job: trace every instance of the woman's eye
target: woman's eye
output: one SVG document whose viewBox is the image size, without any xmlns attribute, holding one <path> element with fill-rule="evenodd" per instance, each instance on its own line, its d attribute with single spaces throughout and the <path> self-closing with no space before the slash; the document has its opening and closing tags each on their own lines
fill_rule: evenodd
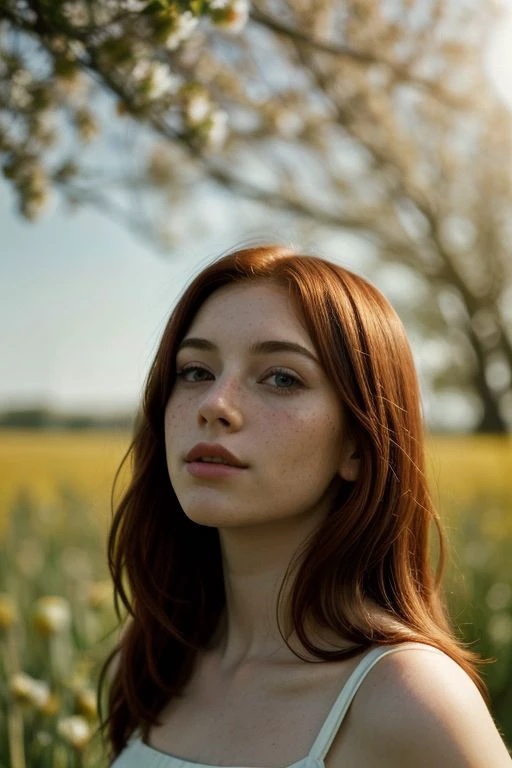
<svg viewBox="0 0 512 768">
<path fill-rule="evenodd" d="M 298 378 L 284 370 L 279 369 L 275 369 L 269 373 L 266 378 L 276 377 L 277 389 L 283 390 L 287 390 L 294 389 L 301 386 L 301 383 Z M 283 379 L 288 380 L 288 385 L 286 385 L 286 381 L 285 382 L 284 386 L 282 385 Z"/>
<path fill-rule="evenodd" d="M 184 380 L 188 382 L 201 381 L 206 380 L 203 378 L 198 379 L 194 377 L 193 379 L 186 377 L 189 373 L 198 371 L 204 373 L 209 374 L 209 371 L 199 366 L 190 366 L 179 369 L 176 373 L 176 377 Z"/>
<path fill-rule="evenodd" d="M 274 369 L 267 374 L 264 380 L 275 377 L 275 384 L 274 389 L 279 390 L 284 393 L 288 392 L 302 386 L 302 382 L 295 376 L 283 369 Z M 177 370 L 176 377 L 181 379 L 188 383 L 199 383 L 207 380 L 204 375 L 212 376 L 211 372 L 200 366 L 193 365 Z"/>
</svg>

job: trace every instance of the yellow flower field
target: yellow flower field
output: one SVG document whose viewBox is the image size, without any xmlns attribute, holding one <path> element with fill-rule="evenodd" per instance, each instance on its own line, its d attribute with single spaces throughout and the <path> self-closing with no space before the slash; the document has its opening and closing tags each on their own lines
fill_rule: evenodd
<svg viewBox="0 0 512 768">
<path fill-rule="evenodd" d="M 92 515 L 102 526 L 108 518 L 110 506 L 110 495 L 114 474 L 130 442 L 130 435 L 125 432 L 91 431 L 48 432 L 35 430 L 2 430 L 0 434 L 0 533 L 4 530 L 8 513 L 19 494 L 23 493 L 32 501 L 41 505 L 58 501 L 60 489 L 69 489 L 89 503 Z"/>
<path fill-rule="evenodd" d="M 127 432 L 99 431 L 50 432 L 23 430 L 0 430 L 0 533 L 5 524 L 7 512 L 20 492 L 26 493 L 30 499 L 39 503 L 50 503 L 56 499 L 61 488 L 71 489 L 89 502 L 93 513 L 102 525 L 108 518 L 111 488 L 114 474 L 129 444 L 130 436 Z M 489 436 L 436 436 L 428 439 L 427 458 L 434 499 L 440 503 L 443 512 L 452 507 L 464 506 L 473 499 L 483 498 L 512 503 L 512 438 Z"/>
<path fill-rule="evenodd" d="M 512 436 L 496 436 L 479 435 L 475 436 L 435 436 L 429 438 L 427 448 L 427 461 L 431 475 L 431 482 L 434 493 L 438 490 L 445 497 L 452 497 L 459 502 L 465 503 L 476 496 L 492 495 L 501 498 L 507 496 L 512 500 Z"/>
<path fill-rule="evenodd" d="M 113 612 L 112 587 L 107 567 L 106 537 L 110 515 L 110 496 L 114 475 L 128 447 L 131 435 L 118 431 L 42 431 L 0 430 L 0 536 L 5 546 L 0 551 L 0 570 L 5 577 L 0 589 L 0 635 L 11 639 L 0 680 L 0 697 L 6 706 L 0 713 L 0 763 L 18 768 L 77 765 L 87 768 L 106 768 L 104 749 L 96 729 L 98 722 L 94 701 L 99 670 L 117 638 L 117 620 Z M 509 552 L 512 539 L 512 439 L 508 437 L 461 437 L 435 436 L 428 439 L 427 460 L 434 500 L 440 509 L 455 557 L 451 558 L 446 593 L 455 626 L 462 639 L 486 658 L 498 659 L 485 670 L 493 712 L 508 744 L 512 744 L 512 711 L 510 695 L 512 676 L 512 575 Z M 29 640 L 19 654 L 21 635 Z M 123 474 L 120 486 L 127 482 L 129 465 Z"/>
<path fill-rule="evenodd" d="M 428 439 L 427 460 L 433 498 L 439 510 L 449 536 L 460 524 L 459 514 L 466 516 L 471 508 L 478 521 L 480 536 L 489 541 L 512 540 L 512 436 L 487 436 L 438 436 Z"/>
</svg>

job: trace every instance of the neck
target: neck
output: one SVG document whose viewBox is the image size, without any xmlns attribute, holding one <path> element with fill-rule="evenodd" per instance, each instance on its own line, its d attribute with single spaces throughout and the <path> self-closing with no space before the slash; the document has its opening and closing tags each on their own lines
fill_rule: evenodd
<svg viewBox="0 0 512 768">
<path fill-rule="evenodd" d="M 289 521 L 279 521 L 252 527 L 220 529 L 220 536 L 226 597 L 226 608 L 218 626 L 214 646 L 222 669 L 226 671 L 237 669 L 251 662 L 267 661 L 272 662 L 299 661 L 280 634 L 276 613 L 279 591 L 288 567 L 296 554 L 314 529 L 311 518 L 299 521 L 295 518 Z M 282 631 L 293 649 L 304 655 L 305 651 L 292 630 L 288 614 L 291 589 L 295 572 L 294 568 L 290 572 L 281 594 L 279 620 Z"/>
</svg>

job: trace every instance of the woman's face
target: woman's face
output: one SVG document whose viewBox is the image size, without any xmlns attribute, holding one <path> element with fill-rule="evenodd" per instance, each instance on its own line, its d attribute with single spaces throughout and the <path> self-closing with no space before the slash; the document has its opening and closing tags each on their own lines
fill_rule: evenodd
<svg viewBox="0 0 512 768">
<path fill-rule="evenodd" d="M 179 349 L 176 360 L 177 378 L 165 411 L 166 456 L 170 480 L 184 513 L 194 522 L 214 527 L 248 526 L 306 516 L 321 518 L 327 513 L 340 483 L 340 474 L 347 479 L 354 479 L 353 445 L 344 439 L 343 411 L 336 394 L 320 365 L 311 340 L 295 312 L 285 289 L 273 283 L 254 282 L 226 286 L 216 291 L 200 308 Z M 224 446 L 246 467 L 213 477 L 198 476 L 185 456 L 199 442 Z M 253 351 L 251 346 L 270 341 L 300 345 L 306 353 L 291 350 Z M 187 343 L 191 339 L 207 340 L 208 348 L 193 342 Z M 202 464 L 203 469 L 218 466 Z"/>
</svg>

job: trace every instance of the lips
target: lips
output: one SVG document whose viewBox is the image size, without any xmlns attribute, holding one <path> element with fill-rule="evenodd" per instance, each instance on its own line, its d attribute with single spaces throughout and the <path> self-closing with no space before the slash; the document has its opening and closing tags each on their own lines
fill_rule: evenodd
<svg viewBox="0 0 512 768">
<path fill-rule="evenodd" d="M 221 458 L 233 467 L 245 468 L 247 466 L 236 456 L 223 446 L 218 444 L 199 443 L 191 449 L 184 459 L 188 462 L 196 462 L 206 458 Z M 219 463 L 212 463 L 212 466 L 223 466 Z"/>
</svg>

